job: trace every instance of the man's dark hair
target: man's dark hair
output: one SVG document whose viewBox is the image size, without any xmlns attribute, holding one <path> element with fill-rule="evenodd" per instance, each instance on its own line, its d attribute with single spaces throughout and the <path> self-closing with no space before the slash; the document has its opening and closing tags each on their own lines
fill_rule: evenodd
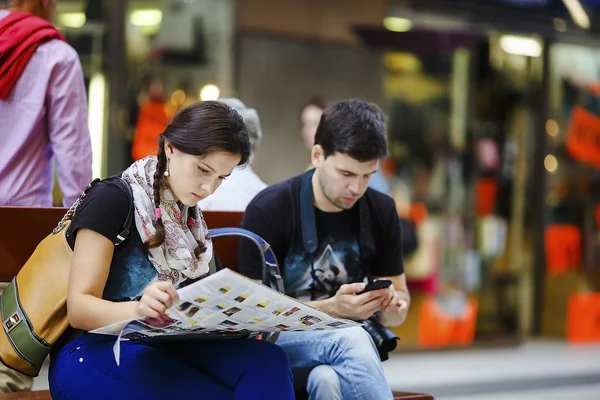
<svg viewBox="0 0 600 400">
<path fill-rule="evenodd" d="M 338 102 L 324 112 L 320 120 L 315 137 L 315 145 L 320 145 L 323 149 L 325 158 L 336 153 L 346 154 L 360 162 L 365 162 L 384 159 L 387 155 L 386 122 L 384 114 L 377 105 L 359 100 L 347 100 Z"/>
</svg>

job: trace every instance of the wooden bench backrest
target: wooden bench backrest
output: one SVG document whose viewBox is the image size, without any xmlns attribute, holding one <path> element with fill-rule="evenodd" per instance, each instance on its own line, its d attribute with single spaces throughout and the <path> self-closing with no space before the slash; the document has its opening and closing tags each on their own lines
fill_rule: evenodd
<svg viewBox="0 0 600 400">
<path fill-rule="evenodd" d="M 223 237 L 213 240 L 213 244 L 214 254 L 218 255 L 222 267 L 226 267 L 236 271 L 238 271 L 238 245 L 240 237 L 234 236 L 230 237 Z M 242 220 L 243 212 L 233 212 L 207 211 L 203 213 L 206 222 L 209 229 L 225 227 L 238 227 Z"/>
<path fill-rule="evenodd" d="M 0 230 L 0 282 L 6 282 L 12 280 L 31 255 L 40 241 L 44 239 L 56 226 L 67 210 L 63 208 L 0 207 L 0 220 L 2 224 Z M 224 237 L 214 240 L 214 252 L 218 255 L 222 265 L 237 271 L 237 248 L 239 240 L 237 237 Z M 243 214 L 242 212 L 207 212 L 203 214 L 209 228 L 230 227 L 236 227 L 240 224 Z"/>
</svg>

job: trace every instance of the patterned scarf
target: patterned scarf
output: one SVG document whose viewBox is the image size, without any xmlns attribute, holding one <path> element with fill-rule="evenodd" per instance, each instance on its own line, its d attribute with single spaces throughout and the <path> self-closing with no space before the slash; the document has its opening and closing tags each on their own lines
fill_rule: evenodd
<svg viewBox="0 0 600 400">
<path fill-rule="evenodd" d="M 161 246 L 149 249 L 149 259 L 158 272 L 158 280 L 172 281 L 175 286 L 188 278 L 197 278 L 209 272 L 209 262 L 212 257 L 212 244 L 207 227 L 199 207 L 195 206 L 195 215 L 199 216 L 199 220 L 188 217 L 189 208 L 185 206 L 180 209 L 170 189 L 166 186 L 162 188 L 160 207 L 166 235 L 164 242 Z M 143 242 L 153 237 L 156 232 L 154 225 L 156 220 L 155 211 L 153 182 L 157 164 L 157 157 L 151 156 L 137 161 L 123 172 L 123 179 L 130 183 L 134 195 L 135 218 L 136 226 Z M 198 245 L 197 240 L 205 245 L 206 251 L 197 258 L 194 252 Z"/>
</svg>

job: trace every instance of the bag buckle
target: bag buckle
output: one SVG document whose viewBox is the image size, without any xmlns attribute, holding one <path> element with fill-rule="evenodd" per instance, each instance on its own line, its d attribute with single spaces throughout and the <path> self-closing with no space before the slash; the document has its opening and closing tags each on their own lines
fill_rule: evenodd
<svg viewBox="0 0 600 400">
<path fill-rule="evenodd" d="M 6 319 L 3 323 L 6 333 L 9 333 L 20 324 L 23 320 L 20 315 L 16 312 Z"/>
</svg>

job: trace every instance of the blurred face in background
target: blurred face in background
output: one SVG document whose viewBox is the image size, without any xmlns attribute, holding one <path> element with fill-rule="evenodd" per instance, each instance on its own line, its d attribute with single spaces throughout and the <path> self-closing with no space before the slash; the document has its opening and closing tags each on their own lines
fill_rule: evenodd
<svg viewBox="0 0 600 400">
<path fill-rule="evenodd" d="M 50 22 L 53 22 L 55 17 L 56 10 L 57 4 L 57 0 L 41 0 L 42 6 L 42 18 L 43 18 Z"/>
<path fill-rule="evenodd" d="M 305 107 L 302 111 L 300 116 L 302 136 L 306 147 L 309 151 L 313 148 L 314 144 L 314 140 L 317 128 L 319 124 L 321 116 L 324 110 L 312 104 Z"/>
<path fill-rule="evenodd" d="M 10 9 L 19 11 L 28 12 L 33 14 L 44 19 L 49 22 L 53 22 L 55 15 L 57 3 L 57 0 L 14 0 L 10 2 L 9 1 Z"/>
<path fill-rule="evenodd" d="M 165 100 L 165 96 L 163 87 L 161 83 L 155 81 L 150 84 L 148 91 L 148 95 L 151 100 L 158 102 L 164 102 Z"/>
</svg>

